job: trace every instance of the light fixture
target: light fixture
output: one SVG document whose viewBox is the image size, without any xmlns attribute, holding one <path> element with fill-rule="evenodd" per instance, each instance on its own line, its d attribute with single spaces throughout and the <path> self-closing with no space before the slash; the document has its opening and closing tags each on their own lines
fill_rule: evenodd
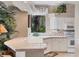
<svg viewBox="0 0 79 59">
<path fill-rule="evenodd" d="M 0 24 L 0 34 L 4 33 L 8 32 L 7 31 L 3 24 Z"/>
</svg>

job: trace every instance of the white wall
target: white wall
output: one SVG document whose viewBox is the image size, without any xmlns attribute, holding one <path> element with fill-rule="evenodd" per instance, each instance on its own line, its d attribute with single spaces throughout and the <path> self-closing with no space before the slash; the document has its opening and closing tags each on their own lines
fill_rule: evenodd
<svg viewBox="0 0 79 59">
<path fill-rule="evenodd" d="M 75 38 L 76 50 L 76 56 L 78 56 L 79 58 L 79 3 L 75 5 Z"/>
</svg>

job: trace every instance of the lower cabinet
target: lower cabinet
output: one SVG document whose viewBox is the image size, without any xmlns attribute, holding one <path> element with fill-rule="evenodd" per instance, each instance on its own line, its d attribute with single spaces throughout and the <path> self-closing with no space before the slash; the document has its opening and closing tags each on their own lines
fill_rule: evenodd
<svg viewBox="0 0 79 59">
<path fill-rule="evenodd" d="M 16 51 L 16 55 L 15 53 L 16 57 L 26 57 L 26 55 L 25 51 Z"/>
<path fill-rule="evenodd" d="M 16 57 L 44 57 L 44 49 L 32 49 L 30 50 L 31 49 L 24 51 L 16 51 Z"/>
<path fill-rule="evenodd" d="M 7 55 L 11 55 L 13 57 L 44 57 L 44 49 L 29 49 L 22 51 L 13 51 L 12 49 L 8 48 L 7 53 Z"/>
<path fill-rule="evenodd" d="M 63 37 L 56 37 L 54 38 L 50 38 L 44 39 L 44 43 L 48 44 L 47 45 L 47 49 L 45 51 L 46 53 L 51 51 L 58 52 L 67 52 L 68 50 L 68 39 Z"/>
</svg>

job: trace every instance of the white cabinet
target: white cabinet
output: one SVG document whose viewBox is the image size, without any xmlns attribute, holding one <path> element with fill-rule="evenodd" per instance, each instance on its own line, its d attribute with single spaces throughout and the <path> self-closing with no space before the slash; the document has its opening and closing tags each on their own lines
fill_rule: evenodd
<svg viewBox="0 0 79 59">
<path fill-rule="evenodd" d="M 25 57 L 26 56 L 25 53 L 26 55 L 25 51 L 16 51 L 16 55 L 14 56 L 19 57 Z"/>
<path fill-rule="evenodd" d="M 68 25 L 74 26 L 74 17 L 58 17 L 54 14 L 56 13 L 51 13 L 53 14 L 48 14 L 48 18 L 50 22 L 50 29 L 67 29 L 65 27 Z"/>
<path fill-rule="evenodd" d="M 45 52 L 56 51 L 57 52 L 58 50 L 58 52 L 62 51 L 63 52 L 67 52 L 68 48 L 68 39 L 65 37 L 52 37 L 54 38 L 44 39 L 44 43 L 48 44 L 47 45 L 47 50 L 46 48 Z"/>
<path fill-rule="evenodd" d="M 16 51 L 16 57 L 44 57 L 44 49 L 33 49 L 29 50 L 31 49 L 27 49 L 24 51 Z"/>
<path fill-rule="evenodd" d="M 49 17 L 50 25 L 50 29 L 57 29 L 57 23 L 58 25 L 57 20 L 57 18 L 56 20 L 55 14 L 49 14 L 48 17 Z"/>
</svg>

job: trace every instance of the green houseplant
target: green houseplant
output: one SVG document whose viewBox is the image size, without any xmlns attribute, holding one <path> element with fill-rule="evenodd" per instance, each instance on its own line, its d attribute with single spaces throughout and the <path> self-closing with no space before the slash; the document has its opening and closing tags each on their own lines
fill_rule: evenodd
<svg viewBox="0 0 79 59">
<path fill-rule="evenodd" d="M 9 8 L 11 7 L 6 6 L 4 3 L 0 2 L 0 24 L 3 24 L 7 30 L 9 32 L 1 34 L 0 37 L 0 50 L 4 50 L 5 49 L 4 42 L 12 38 L 10 36 L 17 31 L 15 31 L 16 26 L 16 22 L 13 16 L 14 14 L 15 16 L 15 12 L 14 11 Z"/>
<path fill-rule="evenodd" d="M 58 6 L 57 7 L 57 8 L 52 11 L 55 13 L 65 13 L 66 11 L 66 4 L 62 4 Z"/>
</svg>

